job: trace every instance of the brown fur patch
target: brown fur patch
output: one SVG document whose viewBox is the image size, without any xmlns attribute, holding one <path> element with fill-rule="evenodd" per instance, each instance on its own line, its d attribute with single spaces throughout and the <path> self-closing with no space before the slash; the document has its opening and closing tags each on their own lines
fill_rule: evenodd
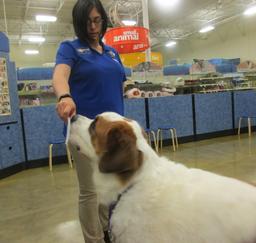
<svg viewBox="0 0 256 243">
<path fill-rule="evenodd" d="M 94 145 L 96 152 L 100 157 L 99 166 L 99 170 L 104 173 L 116 173 L 123 184 L 140 168 L 143 158 L 142 152 L 137 149 L 136 144 L 136 137 L 132 129 L 125 120 L 112 122 L 108 121 L 101 117 L 99 117 L 96 124 L 94 132 L 91 133 L 92 139 L 92 144 Z"/>
</svg>

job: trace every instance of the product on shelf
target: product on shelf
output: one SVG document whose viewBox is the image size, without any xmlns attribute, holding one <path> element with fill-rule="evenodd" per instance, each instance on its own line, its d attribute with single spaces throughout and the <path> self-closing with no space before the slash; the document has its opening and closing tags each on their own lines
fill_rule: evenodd
<svg viewBox="0 0 256 243">
<path fill-rule="evenodd" d="M 17 86 L 20 102 L 20 106 L 33 106 L 46 105 L 51 104 L 56 102 L 56 98 L 54 92 L 53 87 L 51 83 L 53 81 L 49 80 L 22 80 L 24 81 L 19 81 Z"/>
<path fill-rule="evenodd" d="M 198 59 L 194 59 L 194 62 L 190 68 L 190 74 L 195 74 L 208 73 L 212 73 L 216 72 L 215 66 L 207 61 L 207 60 Z"/>
<path fill-rule="evenodd" d="M 252 61 L 249 60 L 245 61 L 241 63 L 237 66 L 237 71 L 242 72 L 247 72 L 256 71 L 256 64 Z"/>
</svg>

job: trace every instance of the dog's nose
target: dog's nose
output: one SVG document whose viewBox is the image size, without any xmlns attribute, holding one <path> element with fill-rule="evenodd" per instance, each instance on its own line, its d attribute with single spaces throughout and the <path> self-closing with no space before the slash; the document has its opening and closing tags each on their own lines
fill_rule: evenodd
<svg viewBox="0 0 256 243">
<path fill-rule="evenodd" d="M 71 123 L 75 122 L 78 118 L 78 115 L 74 115 L 71 119 Z"/>
</svg>

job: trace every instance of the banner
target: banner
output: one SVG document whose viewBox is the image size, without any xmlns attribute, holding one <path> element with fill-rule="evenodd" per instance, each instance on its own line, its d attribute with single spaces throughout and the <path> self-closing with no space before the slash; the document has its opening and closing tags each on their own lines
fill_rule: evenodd
<svg viewBox="0 0 256 243">
<path fill-rule="evenodd" d="M 134 27 L 129 26 L 125 27 L 120 27 L 109 29 L 106 33 L 104 37 L 104 42 L 108 45 L 113 47 L 120 53 L 128 53 L 139 52 L 144 51 L 149 48 L 149 36 L 148 38 L 149 33 L 148 29 L 147 29 L 143 27 Z"/>
<path fill-rule="evenodd" d="M 131 68 L 132 68 L 141 63 L 142 62 L 146 62 L 146 56 L 145 52 L 134 52 L 136 53 L 132 53 L 122 54 L 120 56 L 121 60 L 124 66 Z M 159 52 L 151 52 L 151 62 L 152 62 L 162 67 L 163 65 L 163 57 L 161 53 Z"/>
</svg>

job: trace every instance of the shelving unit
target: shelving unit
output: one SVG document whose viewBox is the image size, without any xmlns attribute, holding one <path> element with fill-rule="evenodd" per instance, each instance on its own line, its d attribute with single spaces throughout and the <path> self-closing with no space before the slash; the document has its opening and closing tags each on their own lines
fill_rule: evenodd
<svg viewBox="0 0 256 243">
<path fill-rule="evenodd" d="M 10 60 L 9 55 L 9 41 L 6 35 L 0 32 L 0 172 L 11 167 L 15 168 L 19 168 L 25 160 L 23 138 L 21 120 L 18 104 L 18 102 L 16 72 L 15 64 Z"/>
<path fill-rule="evenodd" d="M 212 73 L 194 74 L 183 77 L 185 81 L 185 85 L 176 86 L 177 91 L 176 94 L 200 93 L 208 93 L 228 91 L 235 90 L 241 90 L 256 89 L 256 73 L 238 72 L 236 73 L 232 73 L 224 74 L 220 76 L 216 76 L 210 77 L 207 75 L 212 75 Z"/>
<path fill-rule="evenodd" d="M 36 80 L 38 81 L 32 80 L 26 80 L 24 81 L 19 81 L 18 84 L 18 92 L 20 103 L 20 107 L 36 106 L 53 104 L 56 102 L 56 98 L 51 84 L 51 80 Z"/>
</svg>

